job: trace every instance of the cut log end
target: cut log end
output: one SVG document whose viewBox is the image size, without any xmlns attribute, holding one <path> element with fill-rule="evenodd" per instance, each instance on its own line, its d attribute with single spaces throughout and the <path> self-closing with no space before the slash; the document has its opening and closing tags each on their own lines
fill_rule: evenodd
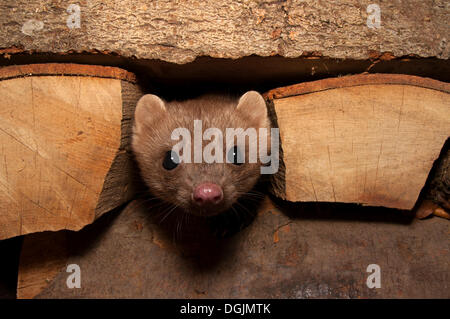
<svg viewBox="0 0 450 319">
<path fill-rule="evenodd" d="M 274 194 L 289 201 L 303 201 L 357 203 L 373 206 L 381 206 L 408 210 L 413 208 L 426 181 L 432 167 L 450 133 L 450 84 L 427 79 L 402 75 L 360 75 L 301 84 L 268 92 L 265 96 L 273 106 L 280 133 L 284 166 L 281 172 L 275 176 L 276 182 L 272 190 Z"/>
<path fill-rule="evenodd" d="M 130 199 L 132 193 L 129 155 L 128 157 L 131 117 L 135 104 L 141 93 L 133 81 L 134 76 L 118 68 L 56 64 L 38 65 L 0 68 L 0 91 L 3 98 L 1 103 L 0 126 L 1 161 L 0 166 L 0 239 L 36 232 L 49 230 L 54 231 L 63 229 L 78 230 L 92 222 L 102 214 Z"/>
</svg>

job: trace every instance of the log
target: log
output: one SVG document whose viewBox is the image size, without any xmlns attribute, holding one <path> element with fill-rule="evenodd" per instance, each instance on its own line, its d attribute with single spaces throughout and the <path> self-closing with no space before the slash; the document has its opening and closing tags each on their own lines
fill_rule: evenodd
<svg viewBox="0 0 450 319">
<path fill-rule="evenodd" d="M 129 152 L 130 124 L 136 101 L 142 94 L 136 85 L 134 75 L 118 68 L 69 64 L 37 64 L 22 66 L 13 66 L 0 69 L 0 145 L 0 239 L 49 230 L 55 231 L 63 229 L 78 230 L 90 223 L 100 216 L 130 199 L 134 191 L 130 185 L 132 174 Z"/>
<path fill-rule="evenodd" d="M 280 130 L 283 165 L 281 170 L 275 177 L 272 190 L 275 195 L 289 201 L 341 202 L 404 209 L 412 209 L 443 146 L 450 134 L 450 84 L 414 76 L 376 74 L 349 76 L 304 83 L 272 90 L 265 95 L 273 110 L 275 120 Z"/>
<path fill-rule="evenodd" d="M 27 52 L 47 52 L 64 54 L 78 52 L 102 53 L 107 54 L 115 53 L 127 58 L 155 59 L 178 63 L 190 62 L 201 56 L 224 58 L 241 58 L 249 55 L 295 57 L 306 55 L 322 56 L 331 58 L 364 60 L 386 52 L 391 56 L 400 57 L 408 55 L 449 59 L 448 8 L 444 1 L 423 0 L 393 1 L 380 2 L 374 10 L 372 2 L 355 0 L 337 1 L 296 0 L 284 1 L 258 1 L 236 0 L 224 2 L 211 0 L 201 1 L 159 1 L 131 0 L 106 2 L 99 0 L 83 0 L 71 3 L 36 0 L 10 0 L 0 2 L 0 27 L 3 35 L 0 40 L 1 53 L 8 55 Z"/>
<path fill-rule="evenodd" d="M 17 291 L 16 295 L 18 299 L 31 299 L 40 293 L 54 278 L 57 274 L 67 266 L 66 261 L 68 257 L 67 242 L 66 244 L 67 237 L 64 231 L 52 232 L 35 233 L 25 236 L 20 256 L 19 270 L 17 281 Z"/>
<path fill-rule="evenodd" d="M 442 285 L 449 280 L 448 270 L 449 246 L 448 225 L 437 218 L 421 221 L 412 219 L 412 214 L 392 214 L 392 211 L 352 205 L 344 207 L 309 205 L 289 203 L 275 205 L 267 197 L 258 210 L 258 215 L 252 224 L 232 237 L 220 239 L 195 232 L 185 219 L 182 225 L 181 236 L 191 237 L 173 242 L 173 234 L 166 234 L 159 223 L 152 222 L 150 217 L 154 211 L 149 212 L 145 203 L 133 200 L 120 214 L 109 214 L 78 232 L 64 232 L 65 239 L 57 239 L 53 233 L 37 233 L 25 238 L 19 270 L 18 298 L 255 298 L 450 298 L 450 293 Z M 371 289 L 366 286 L 368 264 L 378 264 L 381 269 L 381 289 Z M 80 288 L 69 288 L 66 283 L 69 276 L 67 266 L 76 263 L 80 268 Z M 58 248 L 48 249 L 56 240 L 64 250 L 58 253 Z"/>
</svg>

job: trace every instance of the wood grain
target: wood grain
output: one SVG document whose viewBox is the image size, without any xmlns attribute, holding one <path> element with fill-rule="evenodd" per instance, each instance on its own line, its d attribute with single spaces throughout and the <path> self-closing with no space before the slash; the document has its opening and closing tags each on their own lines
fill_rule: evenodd
<svg viewBox="0 0 450 319">
<path fill-rule="evenodd" d="M 37 295 L 53 280 L 55 276 L 67 266 L 66 261 L 68 257 L 69 253 L 67 249 L 67 241 L 65 232 L 46 232 L 28 235 L 24 239 L 21 252 L 17 286 L 17 299 L 31 299 Z"/>
<path fill-rule="evenodd" d="M 403 209 L 411 209 L 415 204 L 419 194 L 424 185 L 433 164 L 450 134 L 450 102 L 448 94 L 443 91 L 406 84 L 364 84 L 357 86 L 328 87 L 324 90 L 302 92 L 298 95 L 273 100 L 280 133 L 285 169 L 285 193 L 277 195 L 290 201 L 309 201 L 357 203 Z M 296 91 L 291 89 L 289 95 Z"/>
<path fill-rule="evenodd" d="M 41 256 L 31 260 L 21 257 L 19 297 L 56 298 L 298 298 L 450 298 L 450 291 L 444 287 L 449 280 L 449 248 L 448 223 L 439 218 L 414 221 L 412 214 L 396 214 L 380 208 L 351 206 L 351 208 L 332 205 L 308 205 L 285 202 L 282 206 L 265 198 L 259 207 L 257 216 L 252 224 L 233 236 L 220 239 L 209 233 L 208 225 L 194 225 L 192 218 L 183 224 L 181 235 L 183 239 L 174 240 L 174 234 L 165 232 L 161 224 L 151 219 L 155 212 L 142 202 L 132 201 L 121 213 L 108 215 L 79 232 L 69 232 L 65 241 L 66 253 L 55 254 L 46 248 L 45 240 L 53 241 L 47 234 L 33 234 L 35 240 L 25 242 L 22 256 Z M 365 283 L 369 274 L 365 271 L 371 262 L 381 266 L 382 289 L 369 289 Z M 65 271 L 68 264 L 78 264 L 81 271 L 81 289 L 69 289 L 66 284 L 69 274 Z"/>
<path fill-rule="evenodd" d="M 66 229 L 78 230 L 91 222 L 100 215 L 129 199 L 130 195 L 129 186 L 130 180 L 129 157 L 127 151 L 132 110 L 138 97 L 139 93 L 133 94 L 133 100 L 126 103 L 127 110 L 123 111 L 123 82 L 119 79 L 88 76 L 34 76 L 16 77 L 0 81 L 0 93 L 2 97 L 0 110 L 0 239 L 41 231 Z M 72 69 L 59 66 L 55 69 L 66 72 Z M 38 67 L 35 71 L 39 74 L 43 67 Z M 115 167 L 111 175 L 110 168 Z"/>
</svg>

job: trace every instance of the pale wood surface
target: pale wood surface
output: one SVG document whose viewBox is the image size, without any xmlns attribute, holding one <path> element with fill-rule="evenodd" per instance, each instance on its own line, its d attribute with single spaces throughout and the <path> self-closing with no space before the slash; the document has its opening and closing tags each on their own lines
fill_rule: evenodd
<svg viewBox="0 0 450 319">
<path fill-rule="evenodd" d="M 0 81 L 0 94 L 2 98 L 0 110 L 0 226 L 0 239 L 38 231 L 66 229 L 77 230 L 94 220 L 95 212 L 106 176 L 121 145 L 122 98 L 121 91 L 121 80 L 115 79 L 74 76 L 34 76 Z"/>
<path fill-rule="evenodd" d="M 399 85 L 368 84 L 360 86 L 336 88 L 273 100 L 275 110 L 279 126 L 285 167 L 285 194 L 276 194 L 290 201 L 307 201 L 361 203 L 366 205 L 381 206 L 403 209 L 411 209 L 414 205 L 431 169 L 433 163 L 438 157 L 444 143 L 450 134 L 450 101 L 448 93 L 431 89 L 408 85 Z"/>
</svg>

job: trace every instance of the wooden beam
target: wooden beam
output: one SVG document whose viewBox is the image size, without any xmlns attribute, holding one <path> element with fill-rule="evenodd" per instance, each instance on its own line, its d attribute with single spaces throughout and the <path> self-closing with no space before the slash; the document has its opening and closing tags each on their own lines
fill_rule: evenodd
<svg viewBox="0 0 450 319">
<path fill-rule="evenodd" d="M 448 10 L 444 1 L 420 0 L 375 2 L 354 0 L 320 2 L 315 0 L 265 1 L 230 0 L 225 2 L 212 0 L 179 2 L 173 1 L 122 0 L 120 5 L 116 2 L 95 0 L 72 2 L 52 2 L 41 0 L 18 0 L 0 2 L 0 26 L 2 33 L 0 40 L 0 54 L 8 55 L 27 52 L 115 54 L 130 58 L 163 60 L 180 64 L 190 62 L 201 56 L 234 59 L 252 55 L 265 56 L 279 56 L 291 58 L 309 55 L 343 59 L 363 60 L 375 57 L 391 58 L 411 55 L 421 57 L 449 58 Z"/>
</svg>

